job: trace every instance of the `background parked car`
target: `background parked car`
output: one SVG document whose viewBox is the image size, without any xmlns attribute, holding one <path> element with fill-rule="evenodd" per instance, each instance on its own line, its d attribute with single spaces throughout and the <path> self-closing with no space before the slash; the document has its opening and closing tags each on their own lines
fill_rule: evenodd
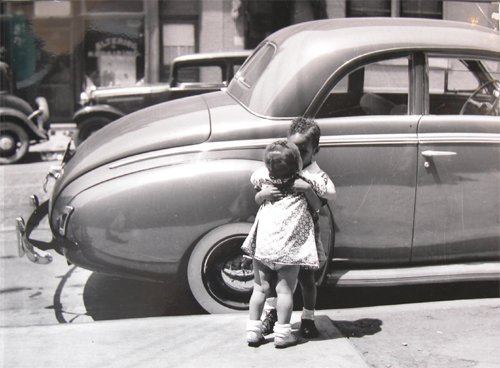
<svg viewBox="0 0 500 368">
<path fill-rule="evenodd" d="M 266 39 L 245 63 L 225 90 L 160 104 L 128 115 L 100 130 L 63 161 L 62 174 L 55 185 L 50 202 L 39 205 L 26 224 L 19 218 L 20 247 L 39 264 L 51 260 L 44 250 L 55 249 L 71 262 L 96 271 L 161 280 L 167 275 L 186 281 L 196 299 L 209 313 L 246 309 L 252 286 L 252 270 L 242 262 L 241 244 L 247 234 L 257 210 L 249 177 L 260 166 L 265 145 L 285 136 L 291 120 L 298 115 L 316 118 L 323 132 L 317 161 L 337 186 L 337 201 L 324 207 L 321 213 L 321 235 L 329 257 L 328 265 L 318 279 L 323 285 L 348 286 L 377 286 L 500 279 L 500 165 L 500 35 L 488 29 L 456 22 L 416 19 L 362 19 L 350 18 L 303 23 L 278 31 Z M 51 242 L 29 241 L 31 232 L 48 212 L 53 236 Z"/>
<path fill-rule="evenodd" d="M 30 104 L 18 97 L 2 90 L 0 93 L 0 164 L 12 164 L 21 161 L 28 153 L 30 144 L 39 143 L 48 139 L 47 131 L 48 131 L 49 110 L 47 102 L 44 97 L 37 97 L 36 102 L 38 106 L 36 110 L 32 108 Z"/>
<path fill-rule="evenodd" d="M 35 111 L 29 103 L 15 95 L 16 91 L 14 76 L 9 64 L 6 61 L 6 50 L 2 45 L 0 48 L 0 164 L 10 164 L 18 162 L 23 159 L 28 152 L 30 143 L 37 143 L 48 139 L 47 132 L 48 128 L 49 110 L 47 102 L 45 98 L 41 97 L 36 98 L 36 103 L 39 107 Z"/>
<path fill-rule="evenodd" d="M 172 64 L 169 83 L 147 85 L 143 84 L 125 87 L 106 87 L 96 88 L 89 79 L 85 92 L 81 93 L 80 103 L 83 107 L 74 114 L 73 120 L 77 125 L 79 131 L 75 141 L 78 145 L 89 136 L 99 129 L 122 116 L 148 106 L 183 97 L 215 91 L 227 86 L 236 72 L 250 54 L 250 51 L 236 51 L 232 52 L 196 54 L 182 56 L 175 59 Z"/>
</svg>

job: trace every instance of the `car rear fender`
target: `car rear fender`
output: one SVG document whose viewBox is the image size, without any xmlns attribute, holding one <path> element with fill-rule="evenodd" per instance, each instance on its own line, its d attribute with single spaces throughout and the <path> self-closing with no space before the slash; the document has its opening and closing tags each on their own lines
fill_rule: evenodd
<svg viewBox="0 0 500 368">
<path fill-rule="evenodd" d="M 29 135 L 31 139 L 46 139 L 47 137 L 44 132 L 39 129 L 24 113 L 12 108 L 0 107 L 0 122 L 9 122 L 17 124 L 21 126 L 26 130 Z"/>
<path fill-rule="evenodd" d="M 69 249 L 67 255 L 69 259 L 80 266 L 95 269 L 97 264 L 113 273 L 126 269 L 138 276 L 149 276 L 156 278 L 179 272 L 184 260 L 188 258 L 193 246 L 207 233 L 218 226 L 238 222 L 253 222 L 257 207 L 254 198 L 255 192 L 249 180 L 252 172 L 261 166 L 262 162 L 249 159 L 199 159 L 194 155 L 183 159 L 181 163 L 153 167 L 107 178 L 90 172 L 81 180 L 87 183 L 82 186 L 77 179 L 62 191 L 52 207 L 51 228 L 58 229 L 67 205 L 72 208 L 71 215 L 63 227 L 70 242 L 78 244 L 77 249 Z M 102 177 L 99 182 L 90 183 L 92 176 Z M 79 258 L 72 259 L 73 254 Z"/>
<path fill-rule="evenodd" d="M 112 121 L 117 119 L 125 115 L 123 112 L 109 105 L 95 105 L 93 106 L 88 106 L 84 107 L 76 112 L 73 116 L 73 120 L 77 125 L 81 123 L 88 118 L 96 116 L 100 116 L 108 118 Z"/>
</svg>

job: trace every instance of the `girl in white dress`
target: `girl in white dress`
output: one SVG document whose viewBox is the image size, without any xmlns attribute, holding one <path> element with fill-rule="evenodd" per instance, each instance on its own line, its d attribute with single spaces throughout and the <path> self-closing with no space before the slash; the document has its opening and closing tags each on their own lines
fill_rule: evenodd
<svg viewBox="0 0 500 368">
<path fill-rule="evenodd" d="M 275 337 L 274 343 L 277 348 L 281 348 L 296 344 L 297 340 L 291 332 L 290 320 L 293 308 L 293 292 L 295 288 L 300 267 L 305 266 L 314 269 L 319 267 L 318 254 L 316 247 L 314 225 L 308 200 L 322 194 L 326 191 L 325 181 L 313 175 L 299 174 L 302 168 L 302 162 L 299 150 L 295 144 L 282 139 L 269 145 L 265 150 L 264 159 L 267 170 L 267 175 L 252 176 L 252 184 L 259 190 L 265 190 L 267 185 L 278 189 L 281 194 L 280 199 L 273 201 L 265 201 L 261 206 L 248 236 L 242 246 L 244 252 L 253 257 L 254 287 L 249 306 L 249 319 L 247 325 L 247 341 L 250 346 L 259 346 L 264 340 L 261 330 L 261 315 L 265 300 L 270 290 L 270 285 L 276 285 L 278 321 L 274 327 Z"/>
</svg>

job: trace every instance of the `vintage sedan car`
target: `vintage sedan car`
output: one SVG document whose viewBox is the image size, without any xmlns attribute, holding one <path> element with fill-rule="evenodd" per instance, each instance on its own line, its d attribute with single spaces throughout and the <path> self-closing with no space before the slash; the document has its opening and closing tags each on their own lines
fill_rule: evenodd
<svg viewBox="0 0 500 368">
<path fill-rule="evenodd" d="M 337 200 L 323 207 L 321 214 L 321 236 L 330 256 L 327 266 L 318 277 L 318 283 L 327 286 L 376 286 L 500 279 L 500 102 L 500 34 L 485 28 L 458 22 L 416 19 L 347 19 L 313 21 L 289 27 L 272 34 L 262 42 L 241 68 L 226 90 L 166 102 L 128 115 L 100 130 L 65 158 L 49 201 L 38 205 L 26 224 L 18 218 L 20 251 L 40 264 L 51 260 L 46 251 L 53 248 L 72 263 L 96 271 L 159 280 L 172 276 L 187 284 L 200 305 L 212 313 L 246 309 L 252 286 L 252 269 L 243 261 L 240 247 L 255 217 L 254 190 L 248 181 L 252 172 L 262 165 L 263 148 L 275 139 L 285 137 L 291 120 L 299 115 L 317 119 L 323 133 L 317 161 L 337 185 Z M 31 239 L 31 232 L 48 212 L 53 237 L 50 242 Z"/>
<path fill-rule="evenodd" d="M 75 142 L 79 144 L 100 128 L 125 115 L 138 110 L 155 104 L 180 98 L 219 90 L 227 85 L 239 68 L 250 54 L 249 50 L 243 51 L 193 54 L 181 56 L 174 59 L 172 63 L 169 83 L 141 84 L 132 86 L 110 87 L 102 87 L 96 88 L 89 80 L 85 89 L 80 96 L 80 103 L 83 107 L 74 113 L 73 120 L 78 126 L 78 134 Z"/>
</svg>

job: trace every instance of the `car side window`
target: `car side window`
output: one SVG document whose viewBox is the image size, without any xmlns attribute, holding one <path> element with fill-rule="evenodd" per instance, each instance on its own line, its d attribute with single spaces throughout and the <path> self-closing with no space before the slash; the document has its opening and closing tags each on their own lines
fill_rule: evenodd
<svg viewBox="0 0 500 368">
<path fill-rule="evenodd" d="M 429 57 L 428 61 L 429 79 L 429 113 L 439 115 L 449 114 L 482 115 L 492 114 L 499 106 L 494 106 L 495 100 L 500 92 L 500 82 L 494 82 L 500 80 L 500 61 L 496 60 L 466 59 L 451 57 Z"/>
<path fill-rule="evenodd" d="M 408 69 L 409 63 L 406 57 L 373 62 L 357 69 L 347 75 L 336 84 L 319 110 L 316 118 L 372 115 L 408 115 L 409 76 Z"/>
<path fill-rule="evenodd" d="M 221 67 L 217 65 L 208 65 L 204 66 L 189 66 L 183 67 L 178 70 L 177 77 L 177 84 L 186 83 L 198 83 L 217 84 L 221 84 L 223 81 L 223 71 Z"/>
</svg>

